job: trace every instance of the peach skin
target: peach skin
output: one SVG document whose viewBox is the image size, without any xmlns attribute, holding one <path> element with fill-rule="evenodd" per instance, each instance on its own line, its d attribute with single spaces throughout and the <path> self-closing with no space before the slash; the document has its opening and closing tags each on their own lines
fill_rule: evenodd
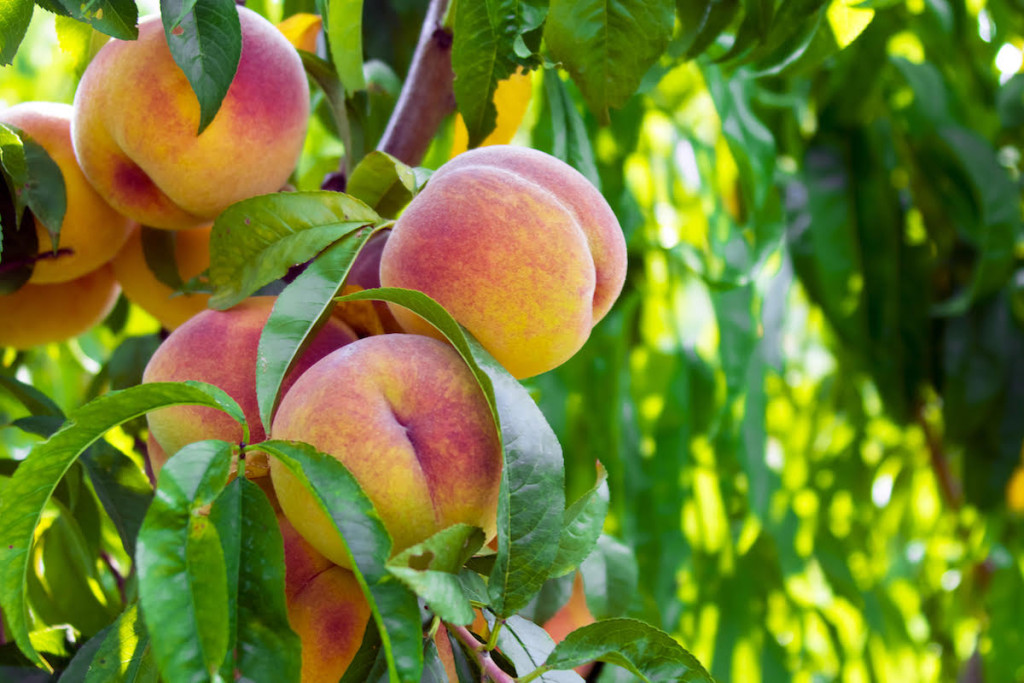
<svg viewBox="0 0 1024 683">
<path fill-rule="evenodd" d="M 219 386 L 235 399 L 243 409 L 250 428 L 250 443 L 258 443 L 266 438 L 259 419 L 255 385 L 259 338 L 276 299 L 272 297 L 253 297 L 226 311 L 208 309 L 191 318 L 164 341 L 151 358 L 143 374 L 143 382 L 199 380 Z M 185 445 L 199 440 L 214 438 L 237 443 L 242 439 L 241 426 L 226 414 L 216 409 L 188 405 L 163 408 L 147 414 L 151 442 L 155 440 L 167 455 L 172 455 Z M 330 352 L 354 340 L 355 334 L 340 321 L 331 319 L 320 331 L 294 369 L 286 378 L 282 390 L 286 390 L 308 368 Z M 265 468 L 266 455 L 254 451 L 247 463 L 247 477 L 260 476 L 259 467 Z M 152 464 L 156 475 L 163 463 L 153 460 Z"/>
<path fill-rule="evenodd" d="M 35 284 L 49 284 L 73 280 L 97 269 L 111 259 L 123 245 L 129 234 L 131 222 L 116 211 L 94 190 L 80 169 L 73 152 L 70 130 L 72 106 L 64 104 L 27 101 L 0 112 L 0 122 L 16 127 L 41 146 L 59 167 L 64 181 L 66 201 L 66 212 L 60 228 L 59 253 L 54 257 L 50 238 L 44 226 L 35 218 L 39 247 L 39 257 L 29 282 Z"/>
<path fill-rule="evenodd" d="M 150 269 L 145 259 L 140 228 L 136 225 L 127 241 L 111 262 L 116 277 L 126 298 L 156 318 L 165 329 L 173 330 L 198 313 L 206 309 L 209 295 L 204 293 L 178 294 L 159 280 Z M 175 241 L 174 254 L 180 278 L 185 281 L 200 274 L 210 266 L 210 251 L 209 247 L 211 226 L 174 232 Z"/>
<path fill-rule="evenodd" d="M 137 41 L 112 40 L 104 46 L 86 69 L 75 95 L 72 131 L 75 153 L 90 183 L 118 210 L 143 225 L 174 229 L 191 227 L 210 222 L 228 205 L 251 196 L 279 191 L 297 163 L 304 140 L 309 112 L 308 82 L 297 52 L 279 30 L 254 11 L 238 7 L 242 33 L 242 50 L 237 72 L 218 113 L 201 135 L 197 135 L 200 114 L 199 103 L 186 77 L 173 60 L 158 16 L 141 20 Z"/>
<path fill-rule="evenodd" d="M 502 469 L 500 445 L 494 422 L 482 390 L 460 356 L 447 344 L 417 335 L 389 334 L 364 338 L 326 356 L 303 374 L 284 397 L 271 428 L 273 439 L 302 440 L 344 463 L 373 503 L 394 541 L 393 552 L 398 552 L 459 521 L 480 527 L 490 536 L 495 534 L 497 497 Z M 303 537 L 334 563 L 349 566 L 340 535 L 309 493 L 287 469 L 272 460 L 269 469 L 281 509 Z"/>
<path fill-rule="evenodd" d="M 617 220 L 600 193 L 575 169 L 551 156 L 533 149 L 494 145 L 463 153 L 440 168 L 397 220 L 381 256 L 380 277 L 382 286 L 420 290 L 437 300 L 517 379 L 537 375 L 564 363 L 586 342 L 594 325 L 606 314 L 622 289 L 626 270 L 626 244 Z M 399 305 L 390 308 L 405 331 L 440 336 L 432 326 Z"/>
<path fill-rule="evenodd" d="M 63 341 L 83 333 L 103 321 L 116 302 L 120 291 L 110 266 L 106 265 L 71 281 L 51 284 L 26 284 L 12 294 L 0 296 L 0 346 L 24 349 L 47 343 Z"/>
</svg>

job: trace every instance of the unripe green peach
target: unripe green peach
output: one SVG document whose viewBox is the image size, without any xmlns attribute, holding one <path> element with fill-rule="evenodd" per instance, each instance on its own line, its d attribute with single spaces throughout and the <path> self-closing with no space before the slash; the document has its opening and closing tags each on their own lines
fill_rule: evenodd
<svg viewBox="0 0 1024 683">
<path fill-rule="evenodd" d="M 16 127 L 44 149 L 61 170 L 65 191 L 66 209 L 60 232 L 58 255 L 54 256 L 49 235 L 40 221 L 35 219 L 40 258 L 36 263 L 29 282 L 33 284 L 49 284 L 73 280 L 100 268 L 116 254 L 130 234 L 131 222 L 112 208 L 93 188 L 83 174 L 74 156 L 70 130 L 72 110 L 71 105 L 43 102 L 25 102 L 0 112 L 0 122 Z"/>
<path fill-rule="evenodd" d="M 461 357 L 449 345 L 418 335 L 388 334 L 364 338 L 328 355 L 304 373 L 284 397 L 271 427 L 272 438 L 304 441 L 344 463 L 374 504 L 393 540 L 396 553 L 453 524 L 465 523 L 481 527 L 492 537 L 495 531 L 497 498 L 502 468 L 500 445 L 491 412 L 480 387 Z M 339 534 L 302 484 L 284 467 L 273 460 L 270 472 L 281 509 L 303 537 L 337 565 L 349 566 Z"/>
<path fill-rule="evenodd" d="M 272 297 L 253 297 L 226 311 L 206 309 L 175 330 L 160 346 L 149 361 L 143 375 L 143 382 L 200 380 L 221 387 L 238 402 L 246 417 L 250 431 L 250 443 L 258 443 L 266 438 L 259 416 L 255 385 L 259 339 L 276 299 Z M 221 410 L 201 406 L 183 405 L 159 409 L 147 415 L 151 440 L 158 442 L 163 452 L 170 456 L 189 443 L 205 439 L 220 439 L 238 443 L 243 437 L 241 425 Z M 354 340 L 355 334 L 341 322 L 332 319 L 322 328 L 286 379 L 282 389 L 286 390 L 306 369 L 335 349 Z M 152 461 L 155 474 L 163 463 Z"/>
<path fill-rule="evenodd" d="M 381 285 L 417 289 L 438 300 L 514 377 L 530 377 L 556 367 L 573 355 L 589 337 L 592 327 L 606 314 L 622 289 L 626 268 L 626 249 L 620 226 L 606 201 L 581 173 L 548 154 L 521 147 L 491 146 L 463 153 L 440 168 L 397 220 L 383 252 L 380 269 Z M 406 331 L 437 336 L 435 329 L 406 309 L 392 305 L 395 317 Z"/>
<path fill-rule="evenodd" d="M 101 49 L 86 70 L 76 92 L 72 128 L 75 153 L 86 176 L 102 195 L 123 214 L 147 226 L 166 228 L 184 228 L 210 222 L 228 205 L 255 195 L 279 191 L 293 170 L 303 145 L 309 113 L 308 82 L 297 52 L 273 25 L 253 11 L 239 7 L 243 47 L 236 74 L 216 117 L 199 136 L 200 105 L 184 73 L 172 59 L 159 16 L 141 20 L 136 41 L 112 40 Z"/>
</svg>

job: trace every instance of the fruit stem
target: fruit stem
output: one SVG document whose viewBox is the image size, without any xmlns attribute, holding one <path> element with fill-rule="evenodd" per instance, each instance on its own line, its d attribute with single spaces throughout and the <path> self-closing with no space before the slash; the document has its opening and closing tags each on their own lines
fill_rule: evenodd
<svg viewBox="0 0 1024 683">
<path fill-rule="evenodd" d="M 407 165 L 415 166 L 420 163 L 441 123 L 447 115 L 455 111 L 456 106 L 453 89 L 454 76 L 451 63 L 452 32 L 443 23 L 450 0 L 431 0 L 424 21 L 412 62 L 398 101 L 377 148 L 395 157 Z"/>
</svg>

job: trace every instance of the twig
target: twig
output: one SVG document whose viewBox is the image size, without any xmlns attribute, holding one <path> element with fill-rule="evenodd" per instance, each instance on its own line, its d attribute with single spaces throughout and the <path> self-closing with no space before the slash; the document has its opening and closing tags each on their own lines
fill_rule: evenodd
<svg viewBox="0 0 1024 683">
<path fill-rule="evenodd" d="M 922 430 L 929 453 L 931 465 L 937 479 L 944 500 L 951 509 L 958 510 L 962 507 L 963 497 L 961 489 L 950 468 L 949 463 L 941 443 L 925 416 L 924 402 L 918 405 L 915 414 L 915 419 Z"/>
<path fill-rule="evenodd" d="M 431 0 L 424 21 L 412 62 L 398 101 L 377 148 L 412 166 L 420 163 L 443 119 L 456 108 L 453 87 L 454 76 L 451 64 L 452 33 L 442 23 L 450 0 Z"/>
<path fill-rule="evenodd" d="M 485 681 L 489 680 L 495 683 L 515 683 L 515 679 L 500 668 L 491 656 L 486 644 L 479 642 L 465 626 L 447 624 L 446 627 L 465 645 L 476 653 L 477 660 L 481 668 Z"/>
</svg>

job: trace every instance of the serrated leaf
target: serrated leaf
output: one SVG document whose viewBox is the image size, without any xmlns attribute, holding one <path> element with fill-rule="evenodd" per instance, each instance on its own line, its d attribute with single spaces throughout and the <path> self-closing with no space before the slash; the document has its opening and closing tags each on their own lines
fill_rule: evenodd
<svg viewBox="0 0 1024 683">
<path fill-rule="evenodd" d="M 156 493 L 139 533 L 136 556 L 140 604 L 148 631 L 159 636 L 152 640 L 153 651 L 163 678 L 170 680 L 206 680 L 220 668 L 229 648 L 229 601 L 225 557 L 217 529 L 203 508 L 215 503 L 228 481 L 233 445 L 224 441 L 208 440 L 188 444 L 169 459 L 162 469 Z"/>
<path fill-rule="evenodd" d="M 346 189 L 348 194 L 364 202 L 384 218 L 395 218 L 421 188 L 413 169 L 383 151 L 373 151 L 364 157 L 354 169 L 348 181 Z"/>
<path fill-rule="evenodd" d="M 210 300 L 210 307 L 224 310 L 238 303 L 261 287 L 285 275 L 290 267 L 306 262 L 332 243 L 362 226 L 375 223 L 381 219 L 370 207 L 347 195 L 334 192 L 316 191 L 274 194 L 247 199 L 228 207 L 215 221 L 211 235 L 211 249 L 210 282 L 216 291 Z"/>
<path fill-rule="evenodd" d="M 238 67 L 242 48 L 241 25 L 234 0 L 160 0 L 160 6 L 165 36 L 173 58 L 189 80 L 200 106 L 200 119 L 197 135 L 201 134 L 214 119 L 231 85 Z"/>
<path fill-rule="evenodd" d="M 610 493 L 607 482 L 607 473 L 603 466 L 598 463 L 598 476 L 594 486 L 569 507 L 565 510 L 563 526 L 558 553 L 549 573 L 550 577 L 562 576 L 574 570 L 593 550 L 601 533 L 608 510 Z"/>
<path fill-rule="evenodd" d="M 680 683 L 714 683 L 712 678 L 698 661 L 667 634 L 646 623 L 630 619 L 610 619 L 586 626 L 572 632 L 561 642 L 557 644 L 545 663 L 545 668 L 566 670 L 596 660 L 604 661 L 625 668 L 646 683 L 653 683 L 661 681 L 676 681 Z"/>
<path fill-rule="evenodd" d="M 152 410 L 170 405 L 195 404 L 222 409 L 243 425 L 244 439 L 249 439 L 243 411 L 229 395 L 217 387 L 199 382 L 152 383 L 104 395 L 70 413 L 65 426 L 45 442 L 36 447 L 27 459 L 22 462 L 8 484 L 4 497 L 0 502 L 0 604 L 10 631 L 22 652 L 36 665 L 49 668 L 29 641 L 27 605 L 25 599 L 25 579 L 33 533 L 44 508 L 61 479 L 82 453 L 108 430 Z"/>
<path fill-rule="evenodd" d="M 346 92 L 350 94 L 366 88 L 363 71 L 362 30 L 363 0 L 330 0 L 328 6 L 327 29 L 332 59 L 339 78 Z"/>
<path fill-rule="evenodd" d="M 342 537 L 352 570 L 370 606 L 374 621 L 380 632 L 389 675 L 403 682 L 418 683 L 423 666 L 419 620 L 420 614 L 415 595 L 387 572 L 386 564 L 391 553 L 392 541 L 372 503 L 363 492 L 355 479 L 339 460 L 304 443 L 269 440 L 258 444 L 259 450 L 277 459 L 304 485 L 324 512 L 329 516 Z"/>
<path fill-rule="evenodd" d="M 468 558 L 482 546 L 485 538 L 481 529 L 464 524 L 456 524 L 407 549 L 390 560 L 387 569 L 427 603 L 428 607 L 444 621 L 466 626 L 474 621 L 475 614 L 467 596 L 463 590 L 457 573 Z"/>
<path fill-rule="evenodd" d="M 608 121 L 608 107 L 622 107 L 639 86 L 642 78 L 665 50 L 676 23 L 673 0 L 622 0 L 613 4 L 600 0 L 551 0 L 544 36 L 553 57 L 562 63 L 579 87 L 590 108 L 601 121 Z"/>
<path fill-rule="evenodd" d="M 453 88 L 459 111 L 464 120 L 469 135 L 469 147 L 475 147 L 495 128 L 497 113 L 493 100 L 497 83 L 513 74 L 518 66 L 515 60 L 513 47 L 520 28 L 518 0 L 480 0 L 476 2 L 456 2 L 453 28 L 452 67 L 455 77 Z"/>
<path fill-rule="evenodd" d="M 500 429 L 504 458 L 497 517 L 498 549 L 488 586 L 491 608 L 501 616 L 509 615 L 526 605 L 547 579 L 547 570 L 556 555 L 564 510 L 564 468 L 561 449 L 557 439 L 536 404 L 523 387 L 463 328 L 435 301 L 421 292 L 396 288 L 382 288 L 358 292 L 342 297 L 338 301 L 377 299 L 395 303 L 410 309 L 444 334 L 466 361 L 484 392 Z"/>
<path fill-rule="evenodd" d="M 258 486 L 240 476 L 238 480 L 242 490 L 241 543 L 238 582 L 237 656 L 238 668 L 245 680 L 297 681 L 301 666 L 300 645 L 298 637 L 290 628 L 284 596 L 285 574 L 284 551 L 280 533 L 267 531 L 278 528 L 274 509 Z"/>
<path fill-rule="evenodd" d="M 280 389 L 286 376 L 305 348 L 330 315 L 333 305 L 333 299 L 339 292 L 359 252 L 374 233 L 374 228 L 366 227 L 353 231 L 336 241 L 311 263 L 278 297 L 261 334 L 257 352 L 257 364 L 260 370 L 256 377 L 256 393 L 261 419 L 268 434 L 280 397 Z"/>
<path fill-rule="evenodd" d="M 0 66 L 10 65 L 25 35 L 32 18 L 34 4 L 32 0 L 11 0 L 0 5 Z"/>
</svg>

